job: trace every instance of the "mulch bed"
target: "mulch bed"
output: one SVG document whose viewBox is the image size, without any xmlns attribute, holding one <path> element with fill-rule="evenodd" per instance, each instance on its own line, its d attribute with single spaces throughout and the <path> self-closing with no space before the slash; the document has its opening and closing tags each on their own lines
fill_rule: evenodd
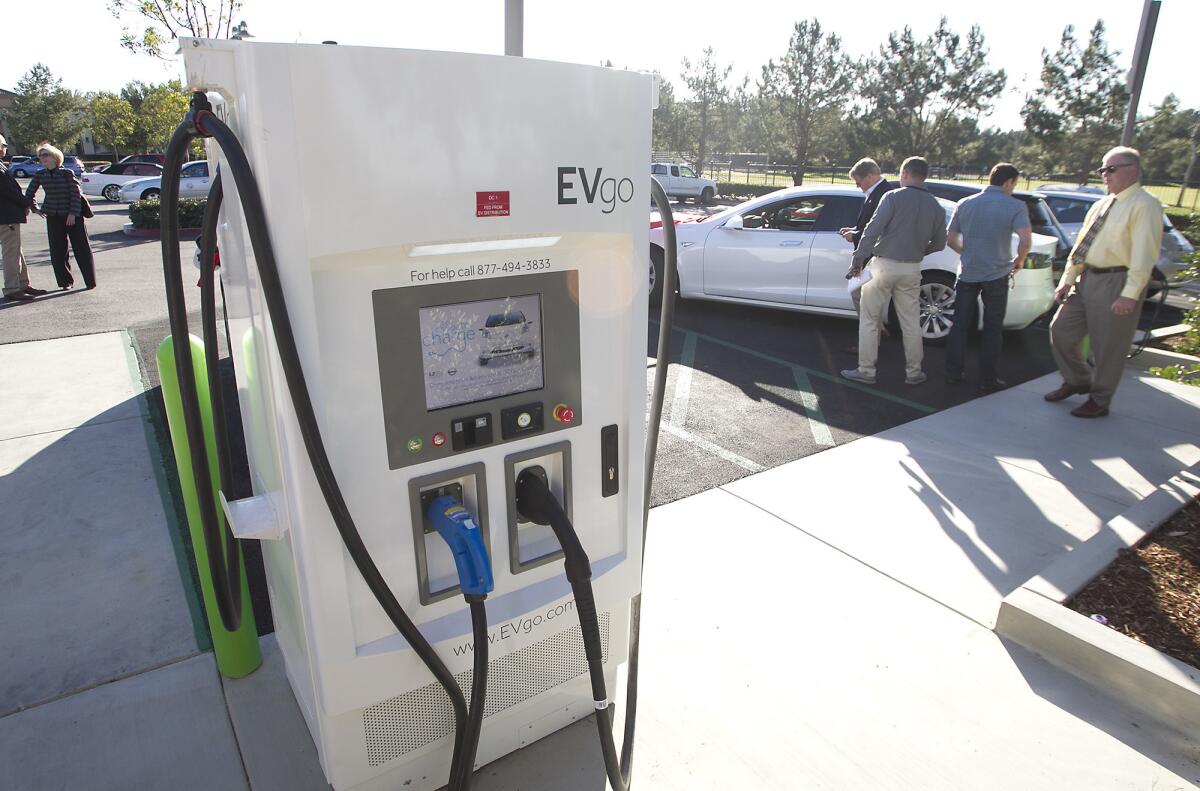
<svg viewBox="0 0 1200 791">
<path fill-rule="evenodd" d="M 1195 667 L 1200 668 L 1200 500 L 1194 500 L 1152 534 L 1138 547 L 1121 551 L 1114 562 L 1067 603 L 1068 607 L 1087 616 L 1099 615 L 1106 619 L 1109 627 Z"/>
</svg>

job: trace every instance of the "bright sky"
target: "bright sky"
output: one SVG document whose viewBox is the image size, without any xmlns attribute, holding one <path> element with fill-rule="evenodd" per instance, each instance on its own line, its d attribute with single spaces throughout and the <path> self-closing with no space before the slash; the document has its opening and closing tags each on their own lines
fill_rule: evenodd
<svg viewBox="0 0 1200 791">
<path fill-rule="evenodd" d="M 1098 17 L 1105 20 L 1110 48 L 1120 50 L 1122 65 L 1129 67 L 1144 0 L 1011 0 L 1007 2 L 908 0 L 849 0 L 815 3 L 756 0 L 739 4 L 703 0 L 658 4 L 641 0 L 525 0 L 525 56 L 589 64 L 610 60 L 618 67 L 660 71 L 681 92 L 680 59 L 698 58 L 703 48 L 711 45 L 720 61 L 733 64 L 732 78 L 757 80 L 763 63 L 785 51 L 794 21 L 817 14 L 824 27 L 842 36 L 845 48 L 855 57 L 875 50 L 889 32 L 909 24 L 920 38 L 930 33 L 943 13 L 956 31 L 964 33 L 971 24 L 980 24 L 991 50 L 990 63 L 1009 72 L 1008 88 L 984 126 L 1019 127 L 1023 96 L 1038 86 L 1042 48 L 1056 49 L 1065 24 L 1074 23 L 1082 39 Z M 340 0 L 334 4 L 283 0 L 247 0 L 240 15 L 258 40 L 315 43 L 328 39 L 348 44 L 503 54 L 504 0 L 461 0 L 441 3 Z M 115 90 L 131 80 L 157 81 L 182 76 L 181 65 L 131 55 L 119 47 L 120 24 L 107 12 L 105 0 L 63 0 L 55 5 L 57 19 L 70 20 L 66 35 L 6 35 L 0 51 L 0 87 L 11 89 L 34 62 L 43 61 L 70 88 L 82 91 Z M 1143 93 L 1142 112 L 1173 91 L 1187 107 L 1200 107 L 1200 84 L 1195 66 L 1195 31 L 1200 28 L 1200 0 L 1163 0 Z"/>
</svg>

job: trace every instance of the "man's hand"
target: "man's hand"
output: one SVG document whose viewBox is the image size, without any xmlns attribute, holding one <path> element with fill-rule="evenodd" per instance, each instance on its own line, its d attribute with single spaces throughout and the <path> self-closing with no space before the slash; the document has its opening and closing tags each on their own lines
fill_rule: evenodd
<svg viewBox="0 0 1200 791">
<path fill-rule="evenodd" d="M 846 279 L 848 280 L 857 277 L 861 274 L 862 270 L 862 266 L 851 265 L 846 274 Z"/>
<path fill-rule="evenodd" d="M 1022 269 L 1024 265 L 1025 260 L 1025 256 L 1020 256 L 1013 259 L 1012 264 L 1012 268 L 1010 274 L 1014 275 Z"/>
<path fill-rule="evenodd" d="M 67 215 L 66 221 L 66 225 L 69 227 L 75 225 L 76 217 L 73 215 Z"/>
<path fill-rule="evenodd" d="M 853 243 L 853 236 L 857 228 L 849 227 L 845 227 L 838 230 L 839 234 L 848 242 Z"/>
<path fill-rule="evenodd" d="M 1058 287 L 1055 293 L 1055 302 L 1059 304 L 1065 303 L 1073 287 L 1073 284 L 1065 284 Z"/>
<path fill-rule="evenodd" d="M 1114 315 L 1120 316 L 1124 316 L 1132 313 L 1136 306 L 1136 300 L 1123 296 L 1117 298 L 1111 306 L 1111 310 Z"/>
</svg>

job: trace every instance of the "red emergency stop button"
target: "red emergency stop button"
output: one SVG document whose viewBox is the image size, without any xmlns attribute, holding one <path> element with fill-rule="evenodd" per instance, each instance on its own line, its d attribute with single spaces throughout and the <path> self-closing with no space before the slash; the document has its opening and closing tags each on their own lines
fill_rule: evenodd
<svg viewBox="0 0 1200 791">
<path fill-rule="evenodd" d="M 440 447 L 444 446 L 446 442 L 446 438 L 445 434 L 441 432 L 437 432 L 432 436 L 431 441 L 434 447 Z"/>
<path fill-rule="evenodd" d="M 574 409 L 565 404 L 559 403 L 554 409 L 552 415 L 554 420 L 561 423 L 570 424 L 574 422 L 575 418 L 575 413 Z"/>
</svg>

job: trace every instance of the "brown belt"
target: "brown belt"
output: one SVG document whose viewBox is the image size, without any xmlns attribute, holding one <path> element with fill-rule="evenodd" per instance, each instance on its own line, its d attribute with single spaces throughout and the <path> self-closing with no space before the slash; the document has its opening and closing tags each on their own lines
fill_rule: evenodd
<svg viewBox="0 0 1200 791">
<path fill-rule="evenodd" d="M 1090 273 L 1103 274 L 1109 273 L 1126 272 L 1130 269 L 1126 266 L 1109 267 L 1105 268 L 1094 267 L 1088 266 L 1086 271 Z"/>
</svg>

